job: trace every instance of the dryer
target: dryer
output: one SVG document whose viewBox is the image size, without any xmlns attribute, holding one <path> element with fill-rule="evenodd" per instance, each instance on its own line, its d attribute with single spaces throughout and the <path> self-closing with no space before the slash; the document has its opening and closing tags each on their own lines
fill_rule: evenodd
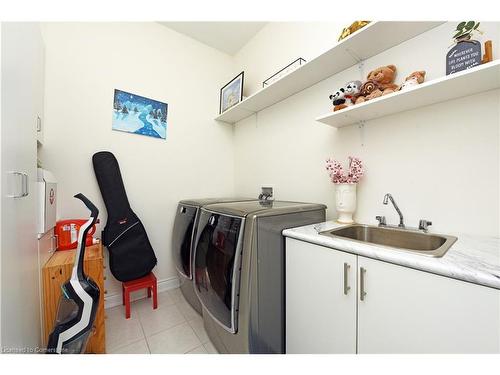
<svg viewBox="0 0 500 375">
<path fill-rule="evenodd" d="M 196 235 L 193 267 L 195 292 L 202 305 L 204 323 L 207 333 L 217 350 L 222 353 L 285 353 L 285 302 L 284 251 L 285 241 L 282 235 L 284 229 L 325 221 L 326 206 L 318 204 L 276 201 L 255 201 L 206 205 L 200 211 Z"/>
<path fill-rule="evenodd" d="M 180 281 L 180 288 L 183 295 L 188 302 L 197 312 L 201 314 L 201 305 L 197 297 L 194 292 L 192 278 L 192 252 L 193 250 L 192 243 L 196 230 L 196 225 L 200 208 L 206 205 L 223 202 L 248 201 L 253 200 L 250 198 L 206 198 L 202 199 L 191 199 L 181 200 L 178 205 L 175 218 L 172 239 L 172 253 L 174 260 L 178 277 Z"/>
</svg>

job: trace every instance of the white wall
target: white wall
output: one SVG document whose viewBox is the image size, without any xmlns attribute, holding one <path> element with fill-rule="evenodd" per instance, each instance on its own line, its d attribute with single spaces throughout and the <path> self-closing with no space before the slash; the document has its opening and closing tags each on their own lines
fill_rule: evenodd
<svg viewBox="0 0 500 375">
<path fill-rule="evenodd" d="M 270 22 L 265 25 L 238 53 L 234 55 L 236 74 L 245 70 L 244 95 L 248 96 L 262 88 L 262 82 L 301 56 L 306 62 L 317 56 L 337 43 L 340 32 L 345 25 L 340 22 Z"/>
<path fill-rule="evenodd" d="M 72 196 L 79 192 L 85 193 L 100 209 L 101 228 L 106 221 L 106 211 L 95 178 L 91 162 L 92 155 L 99 150 L 111 150 L 118 159 L 131 206 L 144 223 L 158 259 L 158 265 L 155 271 L 159 281 L 176 277 L 170 251 L 171 235 L 176 205 L 180 199 L 196 197 L 229 196 L 234 193 L 233 127 L 216 124 L 212 119 L 217 115 L 220 83 L 231 79 L 233 61 L 226 55 L 155 23 L 47 23 L 43 25 L 46 52 L 45 141 L 40 154 L 43 165 L 54 173 L 59 182 L 58 218 L 87 217 L 88 213 L 82 204 Z M 113 93 L 117 88 L 168 103 L 168 124 L 166 140 L 119 132 L 111 130 Z M 119 285 L 109 273 L 107 280 L 108 297 L 121 291 Z"/>
<path fill-rule="evenodd" d="M 405 215 L 407 225 L 416 226 L 420 217 L 434 221 L 432 231 L 448 233 L 469 233 L 483 235 L 499 235 L 499 135 L 500 119 L 499 106 L 500 90 L 493 91 L 394 115 L 367 122 L 363 130 L 353 126 L 338 130 L 314 121 L 315 117 L 332 110 L 328 95 L 351 79 L 363 79 L 369 71 L 381 65 L 394 64 L 399 68 L 396 82 L 400 83 L 412 71 L 425 69 L 429 80 L 445 75 L 445 54 L 450 45 L 454 22 L 441 26 L 367 60 L 362 77 L 356 65 L 242 121 L 235 125 L 235 186 L 237 194 L 248 195 L 266 183 L 274 186 L 277 199 L 310 201 L 324 203 L 329 206 L 328 217 L 335 218 L 334 187 L 329 181 L 324 168 L 324 160 L 331 156 L 344 161 L 348 155 L 358 155 L 363 159 L 367 171 L 366 176 L 359 185 L 357 211 L 355 217 L 358 222 L 373 223 L 375 215 L 386 215 L 389 223 L 397 223 L 397 216 L 392 207 L 382 205 L 383 194 L 391 192 Z M 312 29 L 314 24 L 269 24 L 234 57 L 237 63 L 236 71 L 245 67 L 246 95 L 253 93 L 268 76 L 298 56 L 307 58 L 326 49 L 323 34 L 332 47 L 342 26 L 333 27 L 330 34 L 324 32 L 326 25 L 318 25 L 316 34 Z M 495 59 L 499 58 L 499 24 L 484 23 L 480 27 L 493 42 Z M 301 34 L 300 29 L 304 29 L 304 35 L 318 35 L 310 38 L 294 38 Z"/>
</svg>

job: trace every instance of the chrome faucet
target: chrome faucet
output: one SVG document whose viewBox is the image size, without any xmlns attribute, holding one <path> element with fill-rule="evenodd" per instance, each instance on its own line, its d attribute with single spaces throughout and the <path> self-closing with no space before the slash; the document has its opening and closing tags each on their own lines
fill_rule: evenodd
<svg viewBox="0 0 500 375">
<path fill-rule="evenodd" d="M 387 205 L 389 200 L 391 201 L 391 202 L 398 214 L 400 219 L 400 223 L 399 223 L 398 227 L 405 228 L 404 220 L 403 215 L 395 201 L 393 197 L 390 193 L 386 193 L 384 197 L 383 202 L 384 205 Z"/>
<path fill-rule="evenodd" d="M 401 211 L 395 201 L 393 197 L 390 193 L 386 193 L 384 197 L 383 202 L 384 205 L 387 205 L 390 200 L 398 214 L 400 219 L 400 222 L 397 227 L 404 228 L 408 230 L 422 231 L 426 234 L 428 231 L 428 227 L 432 225 L 432 222 L 425 219 L 420 219 L 418 228 L 406 228 L 404 221 L 403 215 Z M 387 225 L 385 216 L 376 216 L 376 220 L 379 222 L 378 227 L 386 227 L 395 228 L 397 226 Z"/>
</svg>

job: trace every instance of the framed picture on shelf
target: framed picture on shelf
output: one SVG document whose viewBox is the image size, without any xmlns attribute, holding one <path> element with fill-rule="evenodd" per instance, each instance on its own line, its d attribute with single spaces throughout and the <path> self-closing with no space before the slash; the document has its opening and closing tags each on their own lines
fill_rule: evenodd
<svg viewBox="0 0 500 375">
<path fill-rule="evenodd" d="M 219 114 L 221 114 L 230 108 L 242 101 L 243 97 L 244 72 L 242 72 L 221 88 L 220 95 L 220 107 Z"/>
</svg>

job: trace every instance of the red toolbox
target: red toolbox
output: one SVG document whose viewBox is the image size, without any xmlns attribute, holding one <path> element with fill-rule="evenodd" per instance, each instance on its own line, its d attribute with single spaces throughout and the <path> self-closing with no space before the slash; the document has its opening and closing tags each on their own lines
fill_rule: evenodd
<svg viewBox="0 0 500 375">
<path fill-rule="evenodd" d="M 57 237 L 57 250 L 66 250 L 75 249 L 77 246 L 78 235 L 80 230 L 80 227 L 85 224 L 88 220 L 86 219 L 69 219 L 56 222 L 55 230 L 55 234 Z M 92 237 L 96 230 L 96 226 L 94 224 L 89 231 L 86 238 L 86 247 L 96 243 L 96 240 Z M 98 219 L 96 223 L 100 223 Z"/>
</svg>

